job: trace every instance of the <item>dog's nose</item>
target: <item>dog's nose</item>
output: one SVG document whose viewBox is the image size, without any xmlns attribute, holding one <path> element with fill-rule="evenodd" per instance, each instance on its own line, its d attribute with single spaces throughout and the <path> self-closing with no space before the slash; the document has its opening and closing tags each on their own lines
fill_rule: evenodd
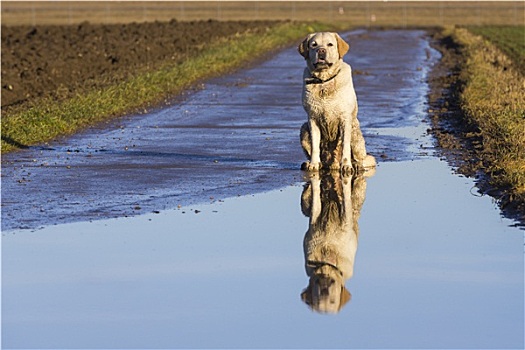
<svg viewBox="0 0 525 350">
<path fill-rule="evenodd" d="M 319 48 L 317 52 L 320 57 L 325 57 L 326 55 L 326 49 L 324 48 Z"/>
</svg>

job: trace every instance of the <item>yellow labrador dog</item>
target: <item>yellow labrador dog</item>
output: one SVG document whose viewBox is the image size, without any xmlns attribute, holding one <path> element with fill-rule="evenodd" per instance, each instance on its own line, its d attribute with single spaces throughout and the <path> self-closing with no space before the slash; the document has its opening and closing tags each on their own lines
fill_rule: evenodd
<svg viewBox="0 0 525 350">
<path fill-rule="evenodd" d="M 337 313 L 350 300 L 351 296 L 345 286 L 345 281 L 353 276 L 355 259 L 358 243 L 359 230 L 358 221 L 365 198 L 366 186 L 366 181 L 363 175 L 340 178 L 342 174 L 338 171 L 321 176 L 317 173 L 313 174 L 302 193 L 301 206 L 303 214 L 309 217 L 309 228 L 305 235 L 303 243 L 306 273 L 309 277 L 309 283 L 307 287 L 301 294 L 302 300 L 313 310 L 323 313 Z"/>
<path fill-rule="evenodd" d="M 299 53 L 305 58 L 307 66 L 304 71 L 302 100 L 304 108 L 308 115 L 308 122 L 301 127 L 301 142 L 303 149 L 309 160 L 302 164 L 302 170 L 317 171 L 322 168 L 331 169 L 340 169 L 344 175 L 351 174 L 354 168 L 361 170 L 374 167 L 376 163 L 373 156 L 367 155 L 364 140 L 357 117 L 358 107 L 352 79 L 351 67 L 343 61 L 343 57 L 349 49 L 349 45 L 336 33 L 326 32 L 309 34 L 298 47 Z"/>
</svg>

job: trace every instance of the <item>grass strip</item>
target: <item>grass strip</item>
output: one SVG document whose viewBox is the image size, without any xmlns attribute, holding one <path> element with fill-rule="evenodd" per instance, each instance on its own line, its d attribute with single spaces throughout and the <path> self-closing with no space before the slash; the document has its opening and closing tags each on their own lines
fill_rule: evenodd
<svg viewBox="0 0 525 350">
<path fill-rule="evenodd" d="M 58 103 L 50 99 L 42 101 L 26 110 L 2 116 L 1 127 L 2 134 L 1 151 L 4 153 L 28 146 L 49 141 L 59 136 L 71 135 L 81 129 L 124 114 L 138 111 L 146 106 L 158 104 L 165 99 L 175 95 L 188 88 L 197 81 L 226 73 L 269 52 L 299 39 L 310 32 L 330 29 L 327 24 L 286 22 L 268 29 L 264 35 L 247 33 L 231 38 L 221 40 L 211 45 L 197 56 L 186 60 L 178 65 L 168 64 L 155 71 L 143 73 L 135 76 L 126 82 L 103 89 L 86 93 Z"/>
<path fill-rule="evenodd" d="M 482 139 L 482 147 L 480 154 L 486 172 L 490 177 L 490 185 L 501 191 L 500 205 L 504 208 L 510 205 L 525 217 L 525 78 L 519 67 L 525 56 L 524 50 L 510 50 L 513 61 L 497 47 L 520 47 L 523 43 L 513 43 L 521 36 L 506 36 L 507 29 L 501 28 L 501 32 L 481 29 L 471 30 L 476 33 L 494 33 L 487 36 L 495 39 L 487 40 L 464 28 L 453 28 L 451 36 L 461 46 L 466 59 L 460 78 L 465 82 L 460 98 L 461 107 L 468 122 L 476 126 Z M 524 27 L 518 27 L 514 32 L 524 31 Z M 492 40 L 500 44 L 493 45 Z"/>
<path fill-rule="evenodd" d="M 521 72 L 525 72 L 525 26 L 469 26 L 468 30 L 472 33 L 482 36 L 493 44 L 512 60 L 515 65 Z"/>
</svg>

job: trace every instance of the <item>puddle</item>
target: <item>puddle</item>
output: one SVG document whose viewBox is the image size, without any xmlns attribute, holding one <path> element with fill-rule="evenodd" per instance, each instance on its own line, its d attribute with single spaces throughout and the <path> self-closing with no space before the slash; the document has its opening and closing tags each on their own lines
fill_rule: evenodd
<svg viewBox="0 0 525 350">
<path fill-rule="evenodd" d="M 353 274 L 344 284 L 351 297 L 336 315 L 322 315 L 304 303 L 300 295 L 309 284 L 302 245 L 310 223 L 301 210 L 302 186 L 292 186 L 266 193 L 229 199 L 211 204 L 191 206 L 132 218 L 50 226 L 34 232 L 22 231 L 5 234 L 3 238 L 3 345 L 27 348 L 237 348 L 354 348 L 495 348 L 520 347 L 523 343 L 523 234 L 505 219 L 501 219 L 491 199 L 470 194 L 474 185 L 470 180 L 452 175 L 447 165 L 436 159 L 382 163 L 376 174 L 355 190 L 367 193 L 362 210 L 352 213 L 359 217 L 359 236 Z M 351 200 L 358 202 L 359 194 L 352 193 Z"/>
<path fill-rule="evenodd" d="M 207 83 L 207 89 L 193 94 L 182 103 L 138 120 L 123 121 L 123 129 L 92 132 L 39 149 L 17 154 L 20 158 L 3 160 L 2 198 L 2 344 L 4 348 L 524 348 L 524 273 L 523 232 L 502 217 L 489 197 L 479 197 L 472 181 L 454 174 L 447 164 L 434 156 L 432 139 L 426 134 L 426 72 L 436 57 L 419 31 L 358 32 L 350 33 L 352 67 L 363 72 L 355 77 L 363 129 L 369 150 L 380 162 L 376 172 L 368 178 L 340 179 L 336 177 L 305 178 L 298 168 L 303 159 L 297 134 L 304 117 L 295 80 L 302 73 L 295 50 L 286 50 L 261 66 Z M 277 90 L 276 68 L 286 77 L 283 90 Z M 314 252 L 325 244 L 328 258 L 320 262 Z M 54 161 L 52 168 L 38 163 Z"/>
</svg>

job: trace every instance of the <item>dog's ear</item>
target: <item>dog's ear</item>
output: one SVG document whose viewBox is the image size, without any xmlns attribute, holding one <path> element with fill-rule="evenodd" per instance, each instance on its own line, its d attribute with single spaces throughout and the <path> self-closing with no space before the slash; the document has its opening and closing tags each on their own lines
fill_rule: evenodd
<svg viewBox="0 0 525 350">
<path fill-rule="evenodd" d="M 313 34 L 310 34 L 299 44 L 298 49 L 299 54 L 305 58 L 306 59 L 307 59 L 309 54 L 308 49 L 309 41 Z"/>
<path fill-rule="evenodd" d="M 339 310 L 341 310 L 344 305 L 350 300 L 351 300 L 351 293 L 343 286 L 341 293 L 340 299 Z"/>
<path fill-rule="evenodd" d="M 337 44 L 339 56 L 339 58 L 341 58 L 348 52 L 349 48 L 349 44 L 344 41 L 337 33 L 334 33 L 336 37 Z"/>
<path fill-rule="evenodd" d="M 311 307 L 312 303 L 312 300 L 310 286 L 306 287 L 301 294 L 301 300 L 310 307 Z"/>
</svg>

